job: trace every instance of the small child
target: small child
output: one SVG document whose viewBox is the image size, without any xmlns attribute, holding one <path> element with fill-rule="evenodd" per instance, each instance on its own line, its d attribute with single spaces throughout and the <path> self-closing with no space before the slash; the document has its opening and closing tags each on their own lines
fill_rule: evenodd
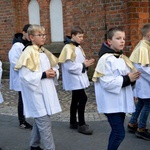
<svg viewBox="0 0 150 150">
<path fill-rule="evenodd" d="M 137 81 L 135 87 L 136 92 L 136 96 L 138 99 L 136 106 L 136 111 L 132 114 L 131 118 L 127 127 L 128 129 L 128 131 L 135 133 L 136 136 L 143 139 L 148 140 L 150 140 L 150 134 L 146 128 L 147 124 L 147 122 L 150 110 L 150 24 L 147 24 L 143 26 L 141 31 L 142 35 L 142 38 L 136 46 L 131 54 L 130 59 L 133 63 L 137 70 L 141 72 L 141 77 Z"/>
<path fill-rule="evenodd" d="M 93 79 L 95 87 L 96 100 L 99 114 L 100 113 L 104 113 L 105 114 L 112 129 L 109 137 L 108 148 L 107 150 L 117 150 L 119 146 L 123 140 L 125 136 L 124 122 L 126 113 L 130 113 L 135 111 L 135 107 L 133 97 L 133 93 L 132 86 L 139 77 L 140 73 L 136 71 L 136 70 L 132 64 L 127 57 L 122 54 L 122 51 L 125 45 L 125 32 L 119 27 L 115 27 L 110 29 L 107 33 L 107 40 L 108 44 L 106 43 L 103 44 L 100 50 L 100 58 L 96 67 Z"/>
<path fill-rule="evenodd" d="M 9 83 L 10 90 L 13 90 L 18 92 L 18 113 L 19 127 L 22 129 L 32 129 L 32 125 L 29 124 L 26 120 L 23 112 L 24 112 L 23 108 L 23 103 L 21 89 L 20 84 L 19 75 L 18 71 L 15 71 L 14 68 L 23 50 L 25 46 L 30 44 L 31 43 L 28 37 L 27 31 L 30 25 L 31 24 L 26 24 L 23 28 L 22 33 L 16 33 L 14 36 L 13 40 L 13 44 L 10 50 L 9 51 L 8 56 L 10 64 L 10 68 Z"/>
<path fill-rule="evenodd" d="M 59 59 L 60 64 L 61 62 L 62 71 L 62 75 L 63 87 L 66 91 L 71 89 L 72 93 L 72 99 L 70 109 L 70 128 L 73 129 L 78 129 L 78 132 L 88 135 L 92 134 L 93 131 L 90 128 L 85 122 L 84 112 L 85 110 L 85 106 L 87 101 L 87 97 L 85 91 L 83 90 L 89 86 L 89 80 L 87 74 L 87 68 L 92 65 L 94 64 L 94 59 L 89 59 L 91 60 L 86 59 L 85 56 L 84 52 L 80 45 L 82 43 L 84 34 L 83 30 L 80 27 L 76 26 L 72 28 L 71 33 L 71 37 L 67 36 L 65 40 L 65 45 L 61 53 Z M 78 112 L 78 122 L 77 119 L 77 110 Z"/>
<path fill-rule="evenodd" d="M 28 34 L 32 44 L 31 46 L 27 46 L 23 52 L 17 63 L 15 67 L 16 70 L 19 70 L 19 75 L 21 83 L 22 93 L 24 105 L 24 110 L 25 116 L 26 118 L 33 117 L 34 119 L 33 129 L 32 129 L 30 145 L 30 150 L 42 150 L 40 147 L 40 140 L 41 140 L 43 147 L 44 150 L 54 150 L 55 148 L 53 137 L 51 129 L 51 123 L 50 116 L 61 111 L 61 109 L 57 94 L 54 83 L 54 79 L 56 79 L 58 75 L 58 67 L 57 63 L 58 61 L 56 57 L 42 46 L 45 44 L 46 37 L 45 28 L 39 25 L 31 25 L 28 29 Z"/>
</svg>

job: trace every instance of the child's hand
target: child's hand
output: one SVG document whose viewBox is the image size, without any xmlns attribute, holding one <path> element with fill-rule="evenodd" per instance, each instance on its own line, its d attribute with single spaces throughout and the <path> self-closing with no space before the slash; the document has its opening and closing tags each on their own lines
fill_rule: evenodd
<svg viewBox="0 0 150 150">
<path fill-rule="evenodd" d="M 134 82 L 135 81 L 140 77 L 141 73 L 137 71 L 137 72 L 128 73 L 128 75 L 130 79 L 131 82 Z"/>
<path fill-rule="evenodd" d="M 94 64 L 95 63 L 95 59 L 91 58 L 90 60 L 89 58 L 89 62 Z"/>
<path fill-rule="evenodd" d="M 86 67 L 92 66 L 94 64 L 95 60 L 96 59 L 91 58 L 91 59 L 88 60 L 87 58 L 84 62 L 84 63 Z"/>
<path fill-rule="evenodd" d="M 47 70 L 46 73 L 47 78 L 54 78 L 56 75 L 56 71 L 55 71 L 51 68 Z"/>
</svg>

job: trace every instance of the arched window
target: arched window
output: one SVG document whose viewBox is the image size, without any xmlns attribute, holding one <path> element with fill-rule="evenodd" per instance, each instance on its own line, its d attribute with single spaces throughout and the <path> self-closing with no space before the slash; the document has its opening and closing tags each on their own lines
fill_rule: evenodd
<svg viewBox="0 0 150 150">
<path fill-rule="evenodd" d="M 31 0 L 28 6 L 29 19 L 29 23 L 32 24 L 36 24 L 40 25 L 40 16 L 39 9 L 39 5 L 37 1 L 38 0 Z"/>
<path fill-rule="evenodd" d="M 51 31 L 51 38 L 52 42 L 62 42 L 64 40 L 63 31 L 63 21 L 62 6 L 62 1 L 60 0 L 51 0 L 50 3 L 50 15 Z"/>
</svg>

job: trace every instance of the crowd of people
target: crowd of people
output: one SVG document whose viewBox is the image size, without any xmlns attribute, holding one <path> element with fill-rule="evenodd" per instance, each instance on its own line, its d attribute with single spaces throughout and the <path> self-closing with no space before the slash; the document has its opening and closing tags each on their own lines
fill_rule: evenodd
<svg viewBox="0 0 150 150">
<path fill-rule="evenodd" d="M 55 86 L 59 77 L 59 68 L 61 65 L 63 89 L 67 91 L 72 91 L 72 96 L 70 108 L 70 129 L 77 129 L 78 132 L 87 135 L 93 135 L 93 130 L 86 122 L 84 114 L 87 100 L 87 96 L 85 90 L 89 85 L 89 79 L 87 74 L 88 68 L 95 64 L 95 58 L 87 59 L 85 52 L 81 46 L 84 36 L 84 31 L 78 26 L 73 26 L 69 36 L 66 36 L 64 42 L 65 44 L 60 54 L 59 59 L 43 46 L 46 40 L 46 31 L 43 26 L 34 24 L 28 24 L 23 27 L 22 33 L 17 33 L 14 35 L 13 44 L 8 55 L 10 63 L 10 89 L 18 92 L 18 113 L 19 127 L 23 129 L 31 129 L 30 150 L 55 150 L 55 144 L 51 128 L 51 115 L 62 111 Z M 94 83 L 95 93 L 98 113 L 104 113 L 108 120 L 111 130 L 108 142 L 107 150 L 117 150 L 125 137 L 125 130 L 124 123 L 126 113 L 133 113 L 127 127 L 128 131 L 134 133 L 138 137 L 146 140 L 150 140 L 150 131 L 146 128 L 148 116 L 150 111 L 150 52 L 150 24 L 145 24 L 142 29 L 142 39 L 134 49 L 129 58 L 122 53 L 125 46 L 125 31 L 119 27 L 110 28 L 107 32 L 106 40 L 100 48 L 99 57 L 92 79 Z M 34 118 L 34 122 L 31 126 L 25 119 L 30 117 Z M 0 103 L 3 103 L 3 98 L 0 92 Z M 1 64 L 0 62 L 0 80 L 2 75 Z M 134 100 L 135 96 L 138 100 L 136 105 Z"/>
</svg>

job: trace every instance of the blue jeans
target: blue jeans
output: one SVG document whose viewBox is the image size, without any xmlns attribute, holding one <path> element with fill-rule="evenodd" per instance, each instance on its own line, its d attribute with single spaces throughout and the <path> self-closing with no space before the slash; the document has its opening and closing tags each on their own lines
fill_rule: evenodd
<svg viewBox="0 0 150 150">
<path fill-rule="evenodd" d="M 109 114 L 104 114 L 108 117 L 107 118 L 112 130 L 111 131 L 109 138 L 109 141 L 107 150 L 117 150 L 119 146 L 125 137 L 125 132 L 124 123 L 125 117 L 125 113 L 113 113 Z"/>
<path fill-rule="evenodd" d="M 130 120 L 129 123 L 133 124 L 137 124 L 138 122 L 138 128 L 146 128 L 146 125 L 148 117 L 150 110 L 150 99 L 144 99 L 138 98 L 138 101 L 136 105 L 136 110 L 132 115 Z M 139 122 L 138 120 L 139 117 Z"/>
</svg>

